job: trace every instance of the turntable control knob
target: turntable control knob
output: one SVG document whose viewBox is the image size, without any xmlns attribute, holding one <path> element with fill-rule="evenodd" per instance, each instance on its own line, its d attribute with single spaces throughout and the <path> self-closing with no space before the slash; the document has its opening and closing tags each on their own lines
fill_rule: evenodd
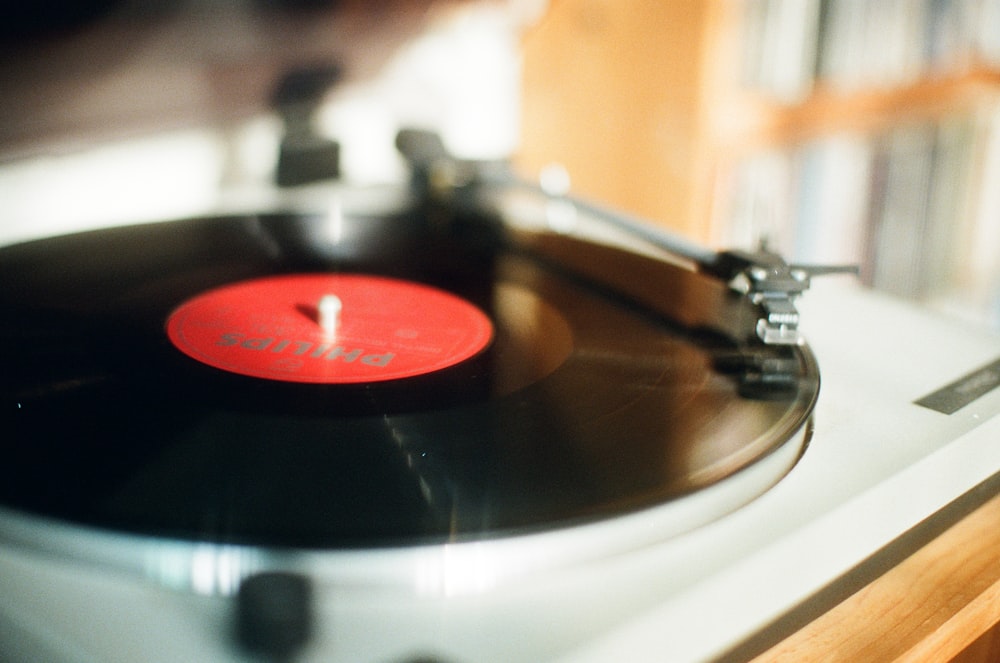
<svg viewBox="0 0 1000 663">
<path fill-rule="evenodd" d="M 308 579 L 295 573 L 267 572 L 249 577 L 242 582 L 237 596 L 236 635 L 242 647 L 269 660 L 289 660 L 306 645 L 311 635 L 313 624 L 312 589 Z"/>
<path fill-rule="evenodd" d="M 340 66 L 336 62 L 292 69 L 282 77 L 272 95 L 272 103 L 284 123 L 284 134 L 281 140 L 276 171 L 276 182 L 280 187 L 295 186 L 340 177 L 340 144 L 324 135 L 316 127 L 315 119 L 320 110 L 327 91 L 339 81 L 342 74 Z"/>
</svg>

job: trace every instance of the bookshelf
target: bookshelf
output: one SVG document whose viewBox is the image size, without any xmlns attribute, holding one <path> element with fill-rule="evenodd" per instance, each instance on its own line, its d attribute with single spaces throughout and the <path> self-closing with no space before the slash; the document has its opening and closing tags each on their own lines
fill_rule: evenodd
<svg viewBox="0 0 1000 663">
<path fill-rule="evenodd" d="M 577 194 L 609 203 L 712 246 L 752 246 L 764 240 L 798 262 L 857 262 L 868 285 L 1000 328 L 1000 191 L 1000 3 L 983 0 L 706 0 L 551 0 L 547 12 L 524 36 L 520 167 L 529 177 L 555 161 L 567 170 Z"/>
</svg>

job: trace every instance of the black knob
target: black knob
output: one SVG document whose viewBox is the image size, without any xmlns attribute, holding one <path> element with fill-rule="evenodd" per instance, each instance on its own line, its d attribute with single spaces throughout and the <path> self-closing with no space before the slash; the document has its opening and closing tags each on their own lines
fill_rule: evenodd
<svg viewBox="0 0 1000 663">
<path fill-rule="evenodd" d="M 312 588 L 308 579 L 298 574 L 279 572 L 266 572 L 249 577 L 242 582 L 237 597 L 237 615 L 236 620 L 238 641 L 245 649 L 273 660 L 287 660 L 301 650 L 309 641 L 313 627 Z"/>
<path fill-rule="evenodd" d="M 341 78 L 341 67 L 335 63 L 323 63 L 293 69 L 285 73 L 277 85 L 272 95 L 272 104 L 280 115 L 284 124 L 284 134 L 281 141 L 276 174 L 276 182 L 280 187 L 293 186 L 340 177 L 340 147 L 338 143 L 320 134 L 314 125 L 315 116 L 321 105 L 325 94 Z"/>
</svg>

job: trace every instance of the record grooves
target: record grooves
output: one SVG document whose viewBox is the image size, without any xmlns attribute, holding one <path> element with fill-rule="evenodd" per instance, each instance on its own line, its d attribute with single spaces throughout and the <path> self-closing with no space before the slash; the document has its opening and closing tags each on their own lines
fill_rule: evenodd
<svg viewBox="0 0 1000 663">
<path fill-rule="evenodd" d="M 0 476 L 0 505 L 98 527 L 194 540 L 318 548 L 347 548 L 486 538 L 537 531 L 654 507 L 718 482 L 766 456 L 803 428 L 818 390 L 818 375 L 806 349 L 791 354 L 799 369 L 794 387 L 771 399 L 744 398 L 732 377 L 716 369 L 733 345 L 683 329 L 653 310 L 555 270 L 525 251 L 468 225 L 463 236 L 431 231 L 423 214 L 402 214 L 397 217 L 340 219 L 336 237 L 323 216 L 271 215 L 201 219 L 99 231 L 0 248 L 0 400 L 4 463 Z M 165 331 L 172 312 L 214 288 L 251 280 L 305 274 L 359 274 L 435 288 L 481 311 L 493 326 L 489 341 L 452 364 L 391 380 L 306 384 L 254 377 L 207 365 L 177 350 Z M 355 349 L 346 346 L 331 359 L 342 359 Z"/>
</svg>

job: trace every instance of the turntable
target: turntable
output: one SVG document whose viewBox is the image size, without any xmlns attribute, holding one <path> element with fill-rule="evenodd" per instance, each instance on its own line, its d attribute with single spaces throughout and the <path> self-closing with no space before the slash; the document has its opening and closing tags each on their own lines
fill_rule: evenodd
<svg viewBox="0 0 1000 663">
<path fill-rule="evenodd" d="M 362 189 L 343 182 L 289 183 L 265 205 L 12 241 L 0 249 L 0 448 L 0 648 L 10 660 L 556 661 L 740 660 L 780 635 L 832 585 L 861 574 L 903 536 L 959 498 L 992 494 L 1000 461 L 997 338 L 859 288 L 835 269 L 790 264 L 767 250 L 713 252 L 567 194 L 520 181 L 500 164 L 457 160 L 428 132 L 399 134 L 410 178 L 394 186 Z"/>
</svg>

